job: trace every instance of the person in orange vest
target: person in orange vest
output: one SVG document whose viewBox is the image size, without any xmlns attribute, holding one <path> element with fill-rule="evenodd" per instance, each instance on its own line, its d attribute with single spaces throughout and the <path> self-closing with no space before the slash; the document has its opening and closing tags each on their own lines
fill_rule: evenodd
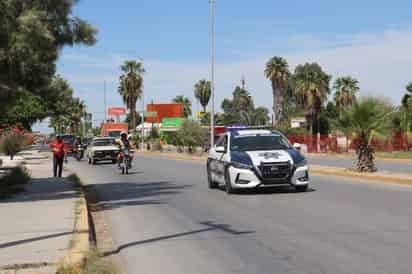
<svg viewBox="0 0 412 274">
<path fill-rule="evenodd" d="M 63 164 L 64 158 L 65 160 L 66 151 L 67 149 L 65 144 L 62 140 L 60 136 L 56 136 L 56 141 L 50 144 L 51 149 L 52 147 L 53 155 L 53 171 L 54 177 L 62 177 Z"/>
</svg>

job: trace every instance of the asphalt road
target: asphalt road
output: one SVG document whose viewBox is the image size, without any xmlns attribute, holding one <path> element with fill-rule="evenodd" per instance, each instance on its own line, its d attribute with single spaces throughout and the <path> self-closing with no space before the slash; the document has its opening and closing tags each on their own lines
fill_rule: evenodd
<svg viewBox="0 0 412 274">
<path fill-rule="evenodd" d="M 322 156 L 318 157 L 309 157 L 310 164 L 334 167 L 352 168 L 356 166 L 356 160 L 348 159 L 338 158 L 331 156 Z M 380 160 L 376 160 L 375 163 L 379 171 L 387 171 L 391 172 L 412 174 L 412 163 L 407 163 L 395 162 Z"/>
<path fill-rule="evenodd" d="M 95 184 L 100 195 L 101 203 L 108 214 L 113 229 L 114 239 L 118 247 L 112 251 L 121 255 L 130 273 L 206 274 L 241 273 L 255 274 L 320 273 L 338 274 L 343 273 L 370 274 L 385 273 L 412 273 L 411 255 L 412 247 L 412 187 L 388 185 L 364 182 L 359 183 L 339 178 L 312 176 L 311 192 L 297 194 L 287 189 L 246 193 L 228 196 L 224 191 L 207 189 L 204 166 L 191 162 L 139 157 L 135 161 L 133 174 L 123 175 L 112 165 L 87 166 L 86 162 L 78 163 L 72 160 L 69 165 L 80 173 L 86 184 Z"/>
</svg>

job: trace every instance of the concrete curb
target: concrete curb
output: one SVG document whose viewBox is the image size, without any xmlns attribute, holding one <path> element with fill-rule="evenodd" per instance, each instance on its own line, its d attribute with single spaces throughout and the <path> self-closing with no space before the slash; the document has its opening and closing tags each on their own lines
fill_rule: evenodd
<svg viewBox="0 0 412 274">
<path fill-rule="evenodd" d="M 314 165 L 310 165 L 310 169 L 311 173 L 319 175 L 334 176 L 355 178 L 363 180 L 372 181 L 377 181 L 381 183 L 397 184 L 404 185 L 412 185 L 412 177 L 407 174 L 391 173 L 380 174 L 378 173 L 361 173 L 354 171 L 348 170 L 344 168 L 333 167 L 329 167 Z"/>
<path fill-rule="evenodd" d="M 311 158 L 317 159 L 326 158 L 330 157 L 338 159 L 351 160 L 355 159 L 356 157 L 355 155 L 335 154 L 321 154 L 313 153 L 309 153 L 305 155 L 310 159 Z M 376 156 L 375 159 L 380 161 L 396 163 L 401 163 L 412 164 L 412 159 L 400 158 L 389 158 Z"/>
<path fill-rule="evenodd" d="M 391 173 L 360 173 L 355 171 L 351 171 L 344 168 L 334 167 L 330 167 L 314 165 L 310 165 L 310 169 L 311 173 L 317 175 L 336 176 L 350 178 L 354 178 L 363 180 L 374 181 L 378 181 L 382 183 L 396 184 L 405 185 L 412 185 L 412 178 L 409 174 Z M 151 152 L 147 151 L 141 152 L 141 151 L 136 153 L 146 156 L 153 157 L 159 157 L 178 160 L 196 161 L 200 163 L 206 163 L 206 156 L 194 156 L 183 154 L 179 155 L 181 154 L 162 152 Z"/>
<path fill-rule="evenodd" d="M 87 205 L 84 193 L 82 192 L 80 199 L 76 206 L 76 215 L 72 238 L 68 253 L 64 258 L 62 262 L 63 266 L 77 266 L 82 264 L 90 250 L 89 233 L 90 230 L 89 225 L 88 212 Z"/>
</svg>

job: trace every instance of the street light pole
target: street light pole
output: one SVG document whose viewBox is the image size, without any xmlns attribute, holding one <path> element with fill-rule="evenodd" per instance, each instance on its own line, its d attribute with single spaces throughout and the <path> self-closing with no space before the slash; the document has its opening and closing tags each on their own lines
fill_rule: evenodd
<svg viewBox="0 0 412 274">
<path fill-rule="evenodd" d="M 141 136 L 142 134 L 141 139 L 141 148 L 143 151 L 144 147 L 144 137 L 145 123 L 144 118 L 145 114 L 144 113 L 145 109 L 144 94 L 144 88 L 142 83 L 142 116 L 141 125 L 142 127 Z"/>
<path fill-rule="evenodd" d="M 106 82 L 104 79 L 104 123 L 108 122 L 107 121 L 107 107 L 106 92 Z"/>
<path fill-rule="evenodd" d="M 215 0 L 209 0 L 210 4 L 211 29 L 210 36 L 210 46 L 211 78 L 211 102 L 210 133 L 210 139 L 211 149 L 214 145 L 214 111 L 215 113 L 214 106 L 215 85 L 214 80 L 214 32 L 215 24 L 214 19 L 215 15 L 214 12 L 214 8 Z"/>
</svg>

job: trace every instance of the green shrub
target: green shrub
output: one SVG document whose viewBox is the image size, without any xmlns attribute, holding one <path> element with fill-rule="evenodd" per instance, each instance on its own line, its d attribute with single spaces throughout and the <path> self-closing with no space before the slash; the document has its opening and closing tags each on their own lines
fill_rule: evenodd
<svg viewBox="0 0 412 274">
<path fill-rule="evenodd" d="M 160 134 L 158 129 L 155 127 L 153 127 L 150 132 L 150 139 L 158 139 L 160 138 Z"/>
<path fill-rule="evenodd" d="M 207 130 L 201 127 L 199 123 L 195 122 L 196 121 L 185 120 L 181 125 L 176 135 L 176 146 L 187 147 L 189 152 L 193 152 L 195 148 L 204 145 L 204 141 L 208 139 L 206 138 L 207 134 Z"/>
<path fill-rule="evenodd" d="M 12 161 L 15 154 L 16 155 L 23 148 L 24 138 L 21 134 L 18 134 L 13 132 L 10 132 L 3 134 L 1 138 L 0 139 L 0 151 L 5 154 L 9 156 Z"/>
<path fill-rule="evenodd" d="M 23 189 L 22 185 L 29 183 L 31 180 L 30 171 L 29 173 L 28 169 L 22 166 L 17 166 L 19 167 L 12 168 L 10 172 L 0 179 L 0 198 L 6 198 L 15 193 L 22 191 Z"/>
<path fill-rule="evenodd" d="M 81 187 L 82 185 L 81 179 L 80 179 L 76 173 L 73 173 L 71 174 L 66 178 L 70 181 L 77 187 Z"/>
</svg>

